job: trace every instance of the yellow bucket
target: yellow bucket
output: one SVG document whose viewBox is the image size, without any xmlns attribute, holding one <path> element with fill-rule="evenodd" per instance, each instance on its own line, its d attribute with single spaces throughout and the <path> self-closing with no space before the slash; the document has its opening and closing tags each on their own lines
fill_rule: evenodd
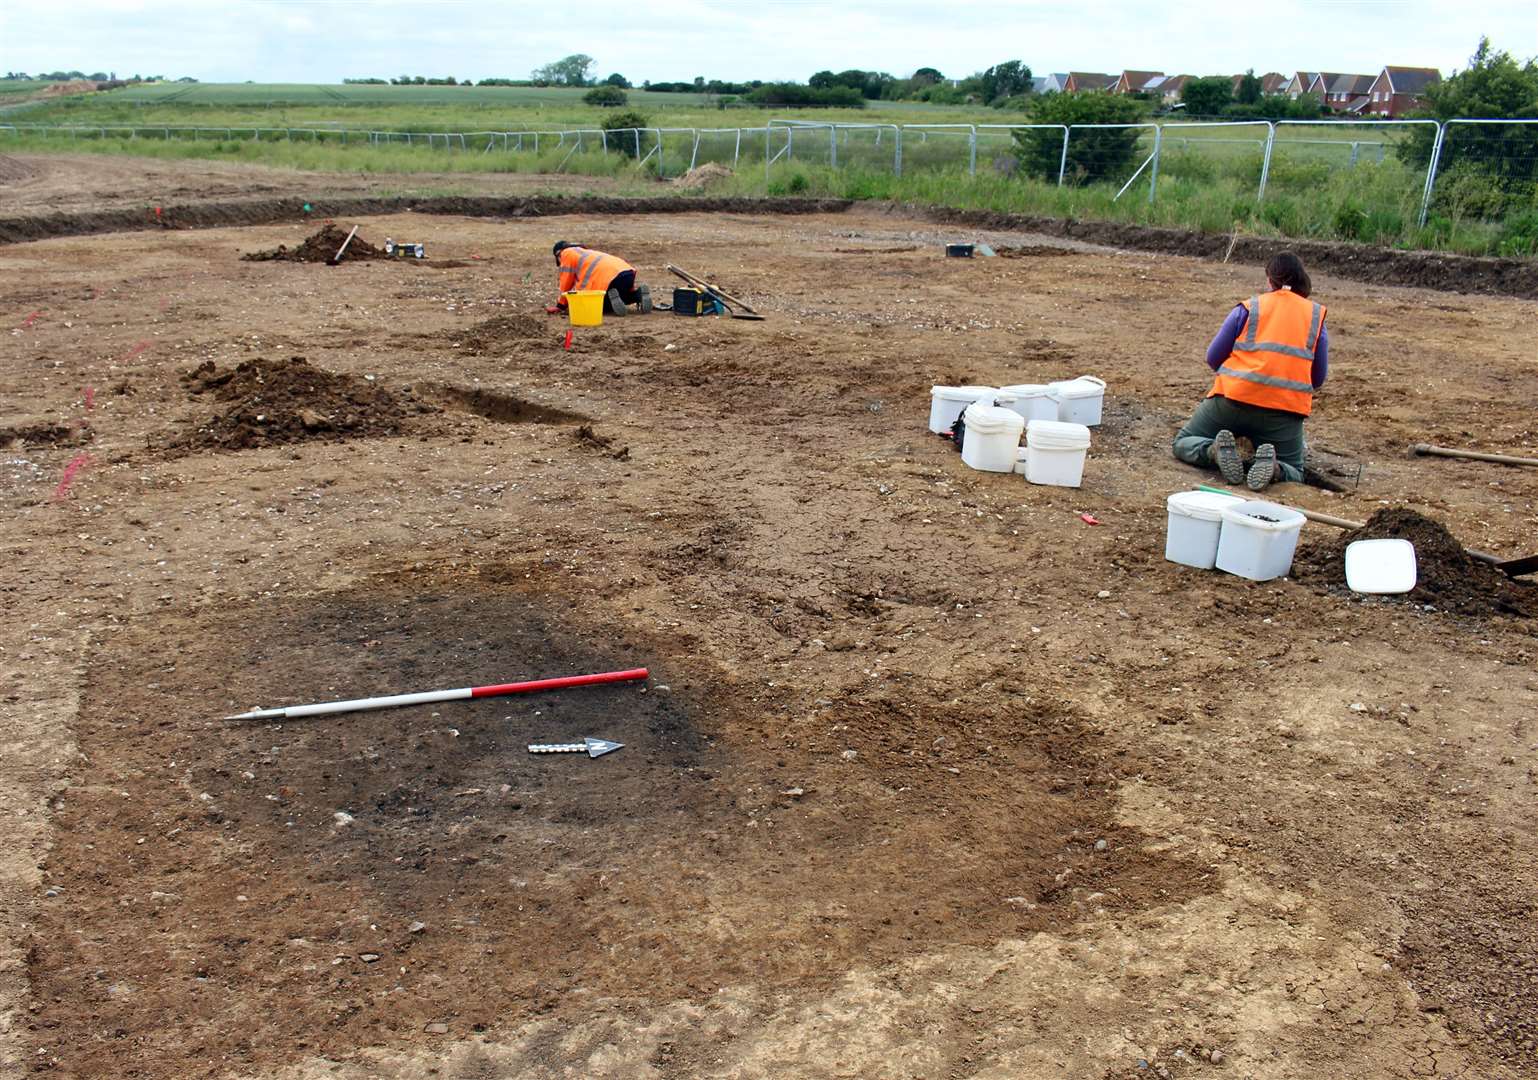
<svg viewBox="0 0 1538 1080">
<path fill-rule="evenodd" d="M 568 311 L 570 324 L 574 326 L 601 326 L 606 293 L 598 291 L 574 291 L 564 294 L 567 300 Z"/>
</svg>

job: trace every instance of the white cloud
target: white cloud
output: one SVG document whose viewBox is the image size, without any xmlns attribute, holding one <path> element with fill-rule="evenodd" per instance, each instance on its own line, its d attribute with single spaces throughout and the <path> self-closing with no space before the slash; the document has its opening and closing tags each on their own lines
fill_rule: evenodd
<svg viewBox="0 0 1538 1080">
<path fill-rule="evenodd" d="M 759 0 L 749 6 L 682 0 L 660 6 L 599 8 L 476 0 L 79 0 L 53 4 L 0 3 L 0 69 L 37 70 L 70 67 L 194 75 L 207 80 L 332 81 L 352 75 L 412 73 L 523 77 L 538 65 L 578 50 L 593 55 L 602 74 L 617 70 L 635 80 L 804 78 L 817 69 L 867 68 L 903 75 L 927 65 L 959 77 L 1004 59 L 1021 58 L 1036 71 L 1149 69 L 1191 73 L 1311 69 L 1374 71 L 1385 63 L 1461 67 L 1482 33 L 1518 56 L 1538 54 L 1538 25 L 1531 0 L 1500 0 L 1462 5 L 1433 0 L 1309 0 L 1265 12 L 1214 0 L 1167 3 L 1050 0 L 938 5 L 929 0 Z"/>
</svg>

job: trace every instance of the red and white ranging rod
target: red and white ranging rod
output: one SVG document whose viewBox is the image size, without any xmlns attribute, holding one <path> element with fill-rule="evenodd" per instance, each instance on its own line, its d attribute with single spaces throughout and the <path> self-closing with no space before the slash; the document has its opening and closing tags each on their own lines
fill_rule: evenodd
<svg viewBox="0 0 1538 1080">
<path fill-rule="evenodd" d="M 226 720 L 284 719 L 450 701 L 481 698 L 592 685 L 643 680 L 650 676 L 647 668 L 625 670 L 474 687 L 470 687 L 302 705 L 272 709 L 262 709 L 225 717 Z"/>
</svg>

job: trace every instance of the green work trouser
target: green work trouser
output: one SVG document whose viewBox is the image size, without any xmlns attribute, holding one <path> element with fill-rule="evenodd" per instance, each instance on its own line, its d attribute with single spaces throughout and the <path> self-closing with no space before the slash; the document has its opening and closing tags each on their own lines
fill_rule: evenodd
<svg viewBox="0 0 1538 1080">
<path fill-rule="evenodd" d="M 1204 399 L 1175 437 L 1172 448 L 1175 457 L 1190 464 L 1210 467 L 1209 449 L 1217 432 L 1227 429 L 1237 436 L 1248 437 L 1258 446 L 1267 442 L 1275 446 L 1279 467 L 1279 479 L 1286 482 L 1302 482 L 1305 454 L 1304 417 L 1293 413 L 1255 406 L 1218 396 Z"/>
</svg>

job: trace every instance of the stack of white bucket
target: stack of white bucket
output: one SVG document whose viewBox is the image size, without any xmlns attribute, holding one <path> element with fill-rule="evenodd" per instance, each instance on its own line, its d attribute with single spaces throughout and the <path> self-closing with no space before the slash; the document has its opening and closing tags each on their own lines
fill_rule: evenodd
<svg viewBox="0 0 1538 1080">
<path fill-rule="evenodd" d="M 959 416 L 966 415 L 962 459 L 970 467 L 984 471 L 1019 472 L 1032 484 L 1080 487 L 1086 454 L 1091 442 L 1089 428 L 1101 423 L 1105 382 L 1092 376 L 1045 384 L 1019 384 L 997 388 L 982 386 L 933 386 L 929 429 L 939 435 L 949 432 Z M 1019 446 L 1023 432 L 1026 446 Z"/>
<path fill-rule="evenodd" d="M 1304 516 L 1295 510 L 1272 503 L 1214 492 L 1196 491 L 1175 493 L 1167 498 L 1168 519 L 1165 558 L 1173 562 L 1202 569 L 1216 568 L 1251 580 L 1265 581 L 1286 575 L 1290 570 Z"/>
</svg>

